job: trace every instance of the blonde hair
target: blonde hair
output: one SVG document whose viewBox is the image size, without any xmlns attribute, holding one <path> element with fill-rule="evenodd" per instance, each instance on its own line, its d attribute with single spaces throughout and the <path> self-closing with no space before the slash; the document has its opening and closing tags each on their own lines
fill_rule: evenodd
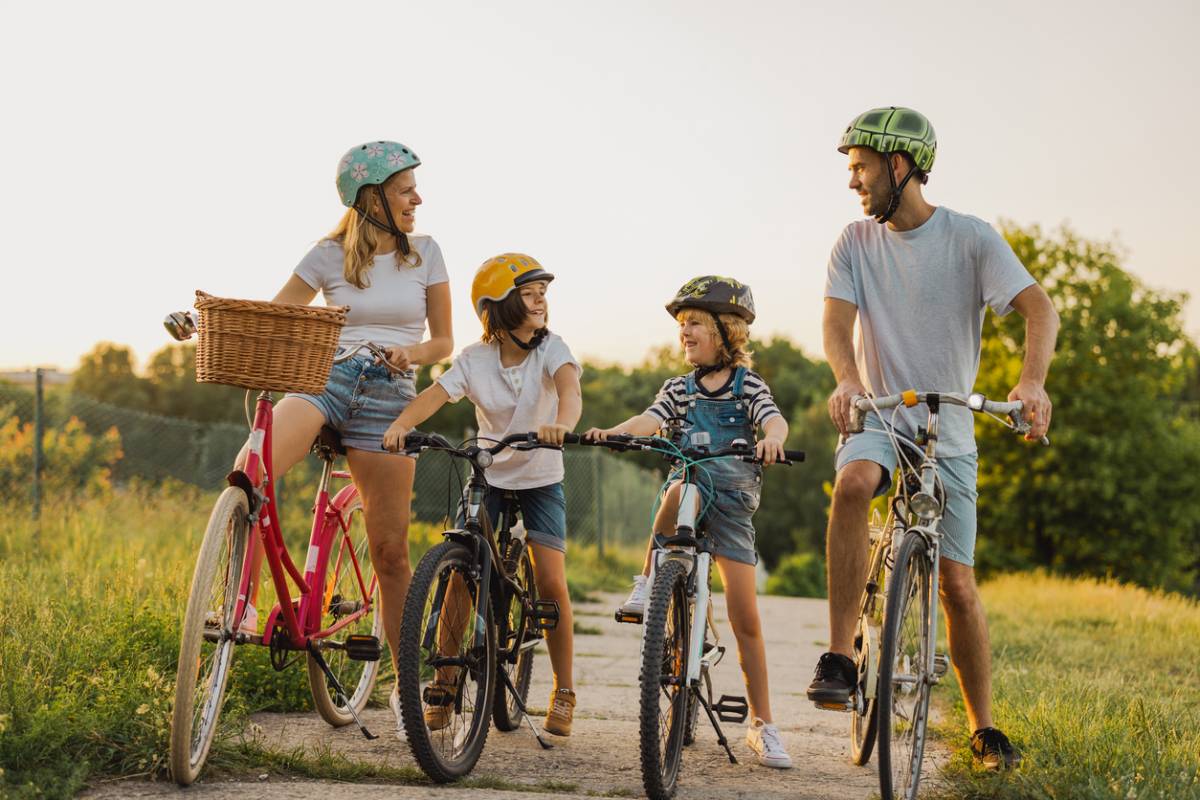
<svg viewBox="0 0 1200 800">
<path fill-rule="evenodd" d="M 379 251 L 380 234 L 377 228 L 369 222 L 354 208 L 349 208 L 334 229 L 323 238 L 341 244 L 344 252 L 344 279 L 350 284 L 360 289 L 366 289 L 370 284 L 368 274 L 373 264 L 374 257 Z M 422 265 L 421 257 L 415 248 L 411 248 L 408 257 L 404 256 L 397 245 L 395 256 L 397 270 L 405 267 L 416 268 Z M 359 203 L 363 199 L 361 189 Z"/>
<path fill-rule="evenodd" d="M 734 368 L 738 367 L 753 368 L 753 353 L 748 349 L 749 339 L 749 325 L 743 318 L 734 313 L 721 313 L 719 317 L 729 341 L 729 347 L 725 346 L 712 313 L 697 308 L 683 308 L 675 315 L 678 323 L 693 322 L 701 325 L 714 337 L 719 349 L 718 355 L 720 366 Z"/>
</svg>

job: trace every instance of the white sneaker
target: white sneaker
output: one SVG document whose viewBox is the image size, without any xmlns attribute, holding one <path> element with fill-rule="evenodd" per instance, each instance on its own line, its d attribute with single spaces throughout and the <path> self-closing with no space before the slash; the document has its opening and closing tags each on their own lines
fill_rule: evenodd
<svg viewBox="0 0 1200 800">
<path fill-rule="evenodd" d="M 396 737 L 401 740 L 406 740 L 406 735 L 404 727 L 401 707 L 398 690 L 398 686 L 394 686 L 389 698 L 389 705 L 395 717 L 396 725 Z"/>
<path fill-rule="evenodd" d="M 630 595 L 619 608 L 619 613 L 643 615 L 649 589 L 648 577 L 644 575 L 635 575 Z"/>
<path fill-rule="evenodd" d="M 784 748 L 778 729 L 774 724 L 766 724 L 760 718 L 755 718 L 747 730 L 746 742 L 749 747 L 756 753 L 759 764 L 772 768 L 787 769 L 792 767 L 792 760 Z"/>
<path fill-rule="evenodd" d="M 258 613 L 256 607 L 248 604 L 245 609 L 242 622 L 238 629 L 238 632 L 253 635 L 257 634 L 258 620 Z"/>
</svg>

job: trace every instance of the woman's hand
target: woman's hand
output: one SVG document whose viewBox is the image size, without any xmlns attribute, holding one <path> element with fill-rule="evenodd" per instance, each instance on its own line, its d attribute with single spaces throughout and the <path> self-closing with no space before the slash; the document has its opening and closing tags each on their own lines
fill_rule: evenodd
<svg viewBox="0 0 1200 800">
<path fill-rule="evenodd" d="M 770 465 L 780 460 L 784 460 L 784 445 L 783 441 L 773 437 L 768 436 L 758 441 L 755 447 L 757 458 L 761 461 L 763 465 Z"/>
<path fill-rule="evenodd" d="M 412 364 L 408 347 L 394 346 L 386 348 L 387 358 L 387 362 L 386 366 L 393 372 L 402 372 L 411 368 Z M 378 357 L 375 363 L 380 363 Z"/>
<path fill-rule="evenodd" d="M 567 426 L 559 423 L 540 425 L 537 432 L 539 442 L 543 444 L 548 444 L 556 446 L 563 446 L 565 434 L 570 432 L 571 429 Z"/>
<path fill-rule="evenodd" d="M 402 450 L 406 438 L 411 429 L 396 420 L 389 427 L 385 433 L 383 439 L 383 444 L 385 449 L 391 452 L 398 452 Z"/>
</svg>

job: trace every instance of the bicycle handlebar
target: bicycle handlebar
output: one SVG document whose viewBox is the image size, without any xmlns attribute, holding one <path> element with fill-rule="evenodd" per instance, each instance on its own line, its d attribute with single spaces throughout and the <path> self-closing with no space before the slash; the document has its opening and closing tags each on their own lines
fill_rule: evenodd
<svg viewBox="0 0 1200 800">
<path fill-rule="evenodd" d="M 852 410 L 858 413 L 854 416 L 858 426 L 852 425 L 854 432 L 861 432 L 863 415 L 874 410 L 882 411 L 902 405 L 911 407 L 928 402 L 932 398 L 936 397 L 939 403 L 965 407 L 976 413 L 1004 414 L 1012 420 L 1014 433 L 1027 434 L 1032 426 L 1022 418 L 1023 403 L 1019 401 L 998 401 L 990 400 L 980 393 L 973 393 L 967 396 L 954 392 L 919 392 L 910 390 L 880 398 L 855 396 L 852 401 Z M 1050 442 L 1047 436 L 1042 436 L 1040 440 L 1042 444 L 1048 446 Z"/>
<path fill-rule="evenodd" d="M 618 452 L 635 451 L 661 451 L 668 440 L 654 436 L 633 436 L 626 434 L 615 434 L 604 440 L 589 440 L 577 434 L 567 434 L 564 441 L 569 444 L 604 447 Z M 676 448 L 670 443 L 672 450 L 678 453 L 678 457 L 693 461 L 713 458 L 734 457 L 750 463 L 761 463 L 753 447 L 749 445 L 711 450 L 703 448 Z M 798 450 L 784 450 L 784 458 L 773 463 L 787 465 L 805 461 L 806 452 Z"/>
</svg>

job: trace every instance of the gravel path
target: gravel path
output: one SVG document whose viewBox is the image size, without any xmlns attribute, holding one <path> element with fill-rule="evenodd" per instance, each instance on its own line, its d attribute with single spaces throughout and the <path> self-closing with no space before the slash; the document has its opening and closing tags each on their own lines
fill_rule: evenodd
<svg viewBox="0 0 1200 800">
<path fill-rule="evenodd" d="M 381 797 L 455 800 L 469 796 L 497 799 L 542 797 L 643 796 L 638 758 L 637 713 L 638 648 L 640 627 L 615 623 L 610 612 L 621 598 L 606 594 L 599 602 L 576 605 L 576 622 L 601 633 L 576 636 L 576 681 L 579 697 L 573 737 L 548 737 L 556 745 L 552 751 L 541 750 L 527 728 L 503 735 L 493 728 L 473 777 L 503 779 L 505 786 L 528 785 L 531 792 L 455 787 L 376 785 L 271 777 L 237 780 L 204 779 L 184 791 L 166 783 L 122 782 L 95 788 L 88 798 L 188 796 L 198 798 L 265 798 L 312 797 L 335 800 Z M 696 744 L 685 750 L 678 797 L 697 800 L 832 798 L 863 798 L 879 795 L 874 760 L 865 769 L 851 765 L 848 753 L 848 715 L 816 710 L 803 696 L 817 658 L 825 648 L 828 608 L 823 600 L 761 596 L 775 717 L 796 767 L 783 771 L 758 766 L 745 742 L 744 727 L 729 722 L 724 727 L 739 763 L 730 765 L 712 730 L 702 718 Z M 387 709 L 368 709 L 365 722 L 381 738 L 369 743 L 352 727 L 332 730 L 314 714 L 256 714 L 263 745 L 283 751 L 329 749 L 353 760 L 399 766 L 415 765 L 407 744 L 390 735 L 394 723 Z M 744 695 L 733 638 L 724 615 L 723 595 L 714 595 L 717 627 L 729 654 L 714 672 L 714 692 Z M 541 648 L 530 696 L 531 707 L 544 709 L 550 691 L 549 662 Z"/>
</svg>

